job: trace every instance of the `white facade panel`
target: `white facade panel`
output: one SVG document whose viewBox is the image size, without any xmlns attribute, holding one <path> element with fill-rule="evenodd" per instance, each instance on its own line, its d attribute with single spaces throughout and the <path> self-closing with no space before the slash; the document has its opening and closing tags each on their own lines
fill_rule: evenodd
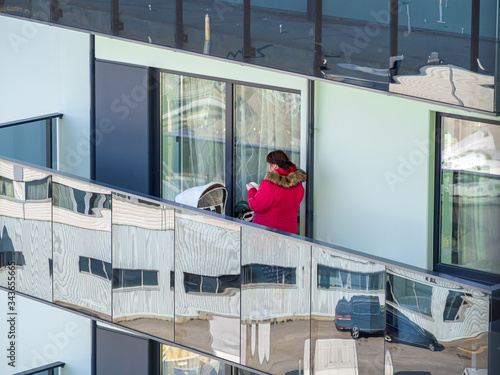
<svg viewBox="0 0 500 375">
<path fill-rule="evenodd" d="M 1 347 L 5 349 L 14 347 L 15 367 L 9 366 L 10 360 L 4 355 L 0 364 L 0 373 L 7 375 L 27 370 L 55 362 L 60 361 L 66 364 L 63 371 L 64 375 L 87 375 L 91 373 L 91 320 L 49 305 L 16 295 L 15 300 L 15 315 L 8 315 L 4 314 L 4 318 L 0 320 L 0 328 L 3 333 L 1 340 Z M 7 321 L 8 317 L 15 317 L 15 338 L 9 339 L 7 334 L 10 329 L 10 323 Z M 4 290 L 0 290 L 0 302 L 4 307 L 3 311 L 7 311 L 8 293 Z M 14 346 L 9 342 L 14 341 Z"/>
</svg>

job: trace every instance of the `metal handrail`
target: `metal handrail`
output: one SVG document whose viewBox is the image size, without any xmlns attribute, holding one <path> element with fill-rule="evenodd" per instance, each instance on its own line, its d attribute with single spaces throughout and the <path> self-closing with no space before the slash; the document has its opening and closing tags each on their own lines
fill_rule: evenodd
<svg viewBox="0 0 500 375">
<path fill-rule="evenodd" d="M 38 367 L 33 369 L 27 370 L 13 374 L 14 375 L 33 375 L 41 373 L 47 370 L 49 374 L 54 374 L 53 370 L 57 369 L 58 368 L 64 368 L 65 364 L 66 363 L 62 362 L 58 361 L 58 362 L 51 363 L 43 366 Z"/>
</svg>

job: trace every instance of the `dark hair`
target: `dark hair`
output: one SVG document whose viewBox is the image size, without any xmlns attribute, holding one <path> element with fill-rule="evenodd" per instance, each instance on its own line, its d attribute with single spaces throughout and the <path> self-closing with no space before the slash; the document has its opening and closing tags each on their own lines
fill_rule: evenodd
<svg viewBox="0 0 500 375">
<path fill-rule="evenodd" d="M 269 164 L 274 164 L 278 165 L 278 167 L 283 169 L 285 170 L 293 165 L 293 164 L 289 159 L 285 152 L 281 150 L 276 150 L 271 152 L 267 155 L 266 160 Z"/>
</svg>

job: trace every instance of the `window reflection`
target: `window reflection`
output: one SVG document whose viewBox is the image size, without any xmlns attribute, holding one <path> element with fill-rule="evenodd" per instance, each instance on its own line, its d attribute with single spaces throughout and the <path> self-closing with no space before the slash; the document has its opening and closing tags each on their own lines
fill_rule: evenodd
<svg viewBox="0 0 500 375">
<path fill-rule="evenodd" d="M 100 210 L 105 209 L 111 209 L 111 197 L 109 194 L 95 193 L 85 191 L 54 182 L 52 185 L 53 193 L 53 205 L 59 207 L 79 213 L 87 215 L 100 216 Z"/>
<path fill-rule="evenodd" d="M 14 198 L 13 182 L 12 180 L 5 177 L 0 176 L 0 195 L 12 198 Z"/>
<path fill-rule="evenodd" d="M 205 185 L 210 182 L 219 182 L 224 183 L 225 175 L 225 96 L 226 84 L 222 82 L 180 75 L 162 73 L 162 107 L 161 111 L 163 144 L 162 156 L 163 170 L 163 198 L 171 200 L 175 200 L 176 195 L 189 188 Z"/>
<path fill-rule="evenodd" d="M 431 307 L 432 291 L 432 286 L 423 284 L 415 281 L 388 274 L 387 277 L 387 300 L 400 306 L 416 312 L 420 314 L 432 317 Z"/>
<path fill-rule="evenodd" d="M 270 152 L 277 149 L 284 150 L 292 161 L 299 166 L 300 162 L 300 94 L 239 85 L 235 85 L 234 93 L 235 133 L 235 202 L 247 200 L 246 184 L 253 181 L 259 183 L 267 171 L 266 155 Z"/>
<path fill-rule="evenodd" d="M 442 119 L 441 142 L 441 237 L 440 263 L 459 266 L 492 273 L 500 274 L 500 230 L 500 166 L 500 126 L 483 122 L 447 117 Z"/>
<path fill-rule="evenodd" d="M 161 364 L 160 375 L 224 375 L 226 372 L 224 363 L 180 348 L 161 344 Z"/>
<path fill-rule="evenodd" d="M 212 276 L 200 275 L 184 272 L 184 287 L 186 293 L 198 293 L 221 294 L 228 293 L 232 288 L 234 292 L 239 291 L 240 285 L 240 275 L 230 275 Z"/>
</svg>

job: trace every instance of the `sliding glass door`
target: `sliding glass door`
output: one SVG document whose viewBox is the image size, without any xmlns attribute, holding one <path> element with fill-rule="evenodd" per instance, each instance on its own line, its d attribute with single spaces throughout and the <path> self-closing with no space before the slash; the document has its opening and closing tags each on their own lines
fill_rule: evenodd
<svg viewBox="0 0 500 375">
<path fill-rule="evenodd" d="M 441 145 L 440 240 L 440 249 L 438 263 L 493 274 L 500 275 L 500 136 L 500 128 L 498 124 L 489 123 L 479 120 L 467 119 L 449 116 L 442 116 L 441 121 L 440 141 Z"/>
<path fill-rule="evenodd" d="M 219 182 L 225 185 L 225 166 L 226 84 L 222 82 L 174 74 L 162 73 L 161 111 L 162 131 L 162 183 L 163 199 L 175 200 L 176 195 L 192 187 L 205 185 L 211 182 Z"/>
<path fill-rule="evenodd" d="M 235 150 L 234 177 L 234 199 L 236 203 L 247 200 L 247 191 L 245 185 L 252 181 L 260 183 L 268 170 L 266 159 L 267 154 L 273 150 L 280 149 L 286 152 L 289 157 L 295 164 L 299 165 L 300 159 L 300 94 L 252 87 L 241 85 L 234 85 L 234 146 Z"/>
<path fill-rule="evenodd" d="M 225 185 L 229 192 L 228 213 L 239 202 L 246 201 L 246 183 L 253 181 L 260 183 L 267 171 L 266 155 L 272 150 L 281 149 L 285 151 L 293 162 L 300 165 L 300 93 L 261 87 L 256 87 L 211 79 L 193 77 L 163 72 L 161 76 L 162 169 L 162 197 L 173 201 L 177 195 L 190 188 L 216 182 Z"/>
</svg>

